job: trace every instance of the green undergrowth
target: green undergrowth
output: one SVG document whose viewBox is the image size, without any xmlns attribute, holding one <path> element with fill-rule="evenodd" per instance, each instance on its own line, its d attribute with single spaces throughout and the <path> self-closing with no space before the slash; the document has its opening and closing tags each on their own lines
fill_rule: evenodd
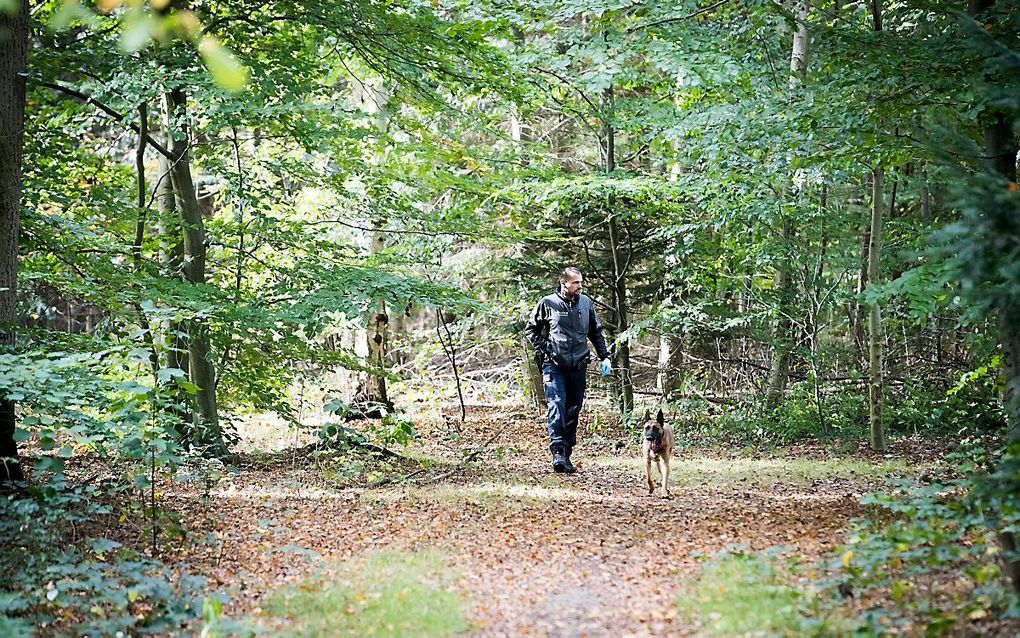
<svg viewBox="0 0 1020 638">
<path fill-rule="evenodd" d="M 406 636 L 433 637 L 451 636 L 468 629 L 463 598 L 451 588 L 458 575 L 447 566 L 442 555 L 434 551 L 407 553 L 386 551 L 368 554 L 334 566 L 297 584 L 280 590 L 271 596 L 265 608 L 271 617 L 283 622 L 283 629 L 274 635 L 307 638 L 333 636 Z"/>
<path fill-rule="evenodd" d="M 698 577 L 690 582 L 677 602 L 681 616 L 689 623 L 698 626 L 702 635 L 713 636 L 822 636 L 845 635 L 850 629 L 848 621 L 826 610 L 821 596 L 815 588 L 796 583 L 797 577 L 789 563 L 771 554 L 747 554 L 736 552 L 723 552 L 706 563 Z"/>
<path fill-rule="evenodd" d="M 119 528 L 135 511 L 121 508 L 124 502 L 132 502 L 95 485 L 71 486 L 60 474 L 30 487 L 24 495 L 0 495 L 0 553 L 3 557 L 3 568 L 0 572 L 0 636 L 63 635 L 113 636 L 118 635 L 167 635 L 182 631 L 198 632 L 204 602 L 219 599 L 202 577 L 188 573 L 186 569 L 149 556 L 149 548 L 129 545 Z M 157 539 L 161 546 L 168 539 L 164 528 Z M 110 531 L 124 542 L 100 535 Z"/>
<path fill-rule="evenodd" d="M 820 480 L 847 478 L 882 478 L 908 476 L 920 470 L 917 466 L 908 466 L 903 459 L 894 459 L 877 462 L 849 458 L 820 460 L 801 458 L 725 458 L 693 457 L 689 458 L 674 458 L 671 464 L 671 483 L 680 486 L 690 486 L 706 484 L 715 486 L 738 485 L 753 485 L 764 486 L 778 484 L 804 485 Z M 596 464 L 613 467 L 622 467 L 635 472 L 643 471 L 644 463 L 639 457 L 623 458 L 600 458 Z"/>
</svg>

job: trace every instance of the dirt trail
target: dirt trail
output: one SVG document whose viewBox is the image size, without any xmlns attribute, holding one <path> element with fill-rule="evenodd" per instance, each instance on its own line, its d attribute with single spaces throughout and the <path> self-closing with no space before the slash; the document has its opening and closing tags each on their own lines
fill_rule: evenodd
<svg viewBox="0 0 1020 638">
<path fill-rule="evenodd" d="M 862 486 L 838 479 L 808 485 L 698 482 L 678 474 L 671 500 L 646 496 L 637 464 L 625 460 L 636 455 L 636 443 L 616 453 L 612 445 L 575 452 L 582 471 L 574 475 L 552 475 L 540 430 L 529 417 L 506 426 L 507 414 L 468 421 L 462 439 L 505 446 L 500 459 L 493 454 L 457 473 L 438 467 L 408 483 L 371 488 L 334 489 L 323 485 L 313 468 L 249 470 L 220 482 L 209 505 L 179 493 L 176 505 L 215 534 L 219 542 L 192 547 L 182 559 L 210 574 L 214 584 L 236 585 L 229 613 L 257 613 L 264 594 L 313 570 L 321 561 L 342 559 L 367 550 L 438 547 L 449 556 L 463 577 L 457 585 L 471 601 L 469 614 L 477 636 L 696 636 L 699 630 L 675 617 L 673 602 L 682 594 L 683 577 L 696 574 L 700 558 L 739 543 L 755 550 L 782 545 L 803 556 L 817 556 L 837 542 L 839 531 L 856 511 L 856 496 Z"/>
</svg>

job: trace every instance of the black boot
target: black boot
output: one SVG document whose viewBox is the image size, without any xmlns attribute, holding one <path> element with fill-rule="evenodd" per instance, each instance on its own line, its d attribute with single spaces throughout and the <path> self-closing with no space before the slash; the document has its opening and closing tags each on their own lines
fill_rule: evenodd
<svg viewBox="0 0 1020 638">
<path fill-rule="evenodd" d="M 565 467 L 564 471 L 569 474 L 576 473 L 576 467 L 572 463 L 570 458 L 572 450 L 572 447 L 567 447 L 565 453 Z"/>
<path fill-rule="evenodd" d="M 564 449 L 561 447 L 552 448 L 553 464 L 553 470 L 558 473 L 566 472 L 567 465 L 567 461 Z"/>
</svg>

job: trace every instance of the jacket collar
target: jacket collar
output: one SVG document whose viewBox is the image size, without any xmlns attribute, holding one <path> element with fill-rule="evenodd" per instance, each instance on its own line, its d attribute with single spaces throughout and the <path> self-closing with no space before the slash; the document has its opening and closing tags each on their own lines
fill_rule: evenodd
<svg viewBox="0 0 1020 638">
<path fill-rule="evenodd" d="M 565 303 L 569 305 L 576 305 L 581 297 L 581 292 L 572 299 L 570 299 L 563 295 L 561 290 L 557 289 L 554 293 Z"/>
</svg>

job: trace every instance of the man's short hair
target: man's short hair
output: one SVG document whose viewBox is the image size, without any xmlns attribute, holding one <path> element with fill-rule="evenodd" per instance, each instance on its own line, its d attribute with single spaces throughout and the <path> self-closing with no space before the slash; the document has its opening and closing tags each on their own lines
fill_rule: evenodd
<svg viewBox="0 0 1020 638">
<path fill-rule="evenodd" d="M 573 277 L 578 277 L 582 276 L 581 271 L 575 267 L 565 267 L 558 277 L 559 284 L 563 284 Z"/>
</svg>

